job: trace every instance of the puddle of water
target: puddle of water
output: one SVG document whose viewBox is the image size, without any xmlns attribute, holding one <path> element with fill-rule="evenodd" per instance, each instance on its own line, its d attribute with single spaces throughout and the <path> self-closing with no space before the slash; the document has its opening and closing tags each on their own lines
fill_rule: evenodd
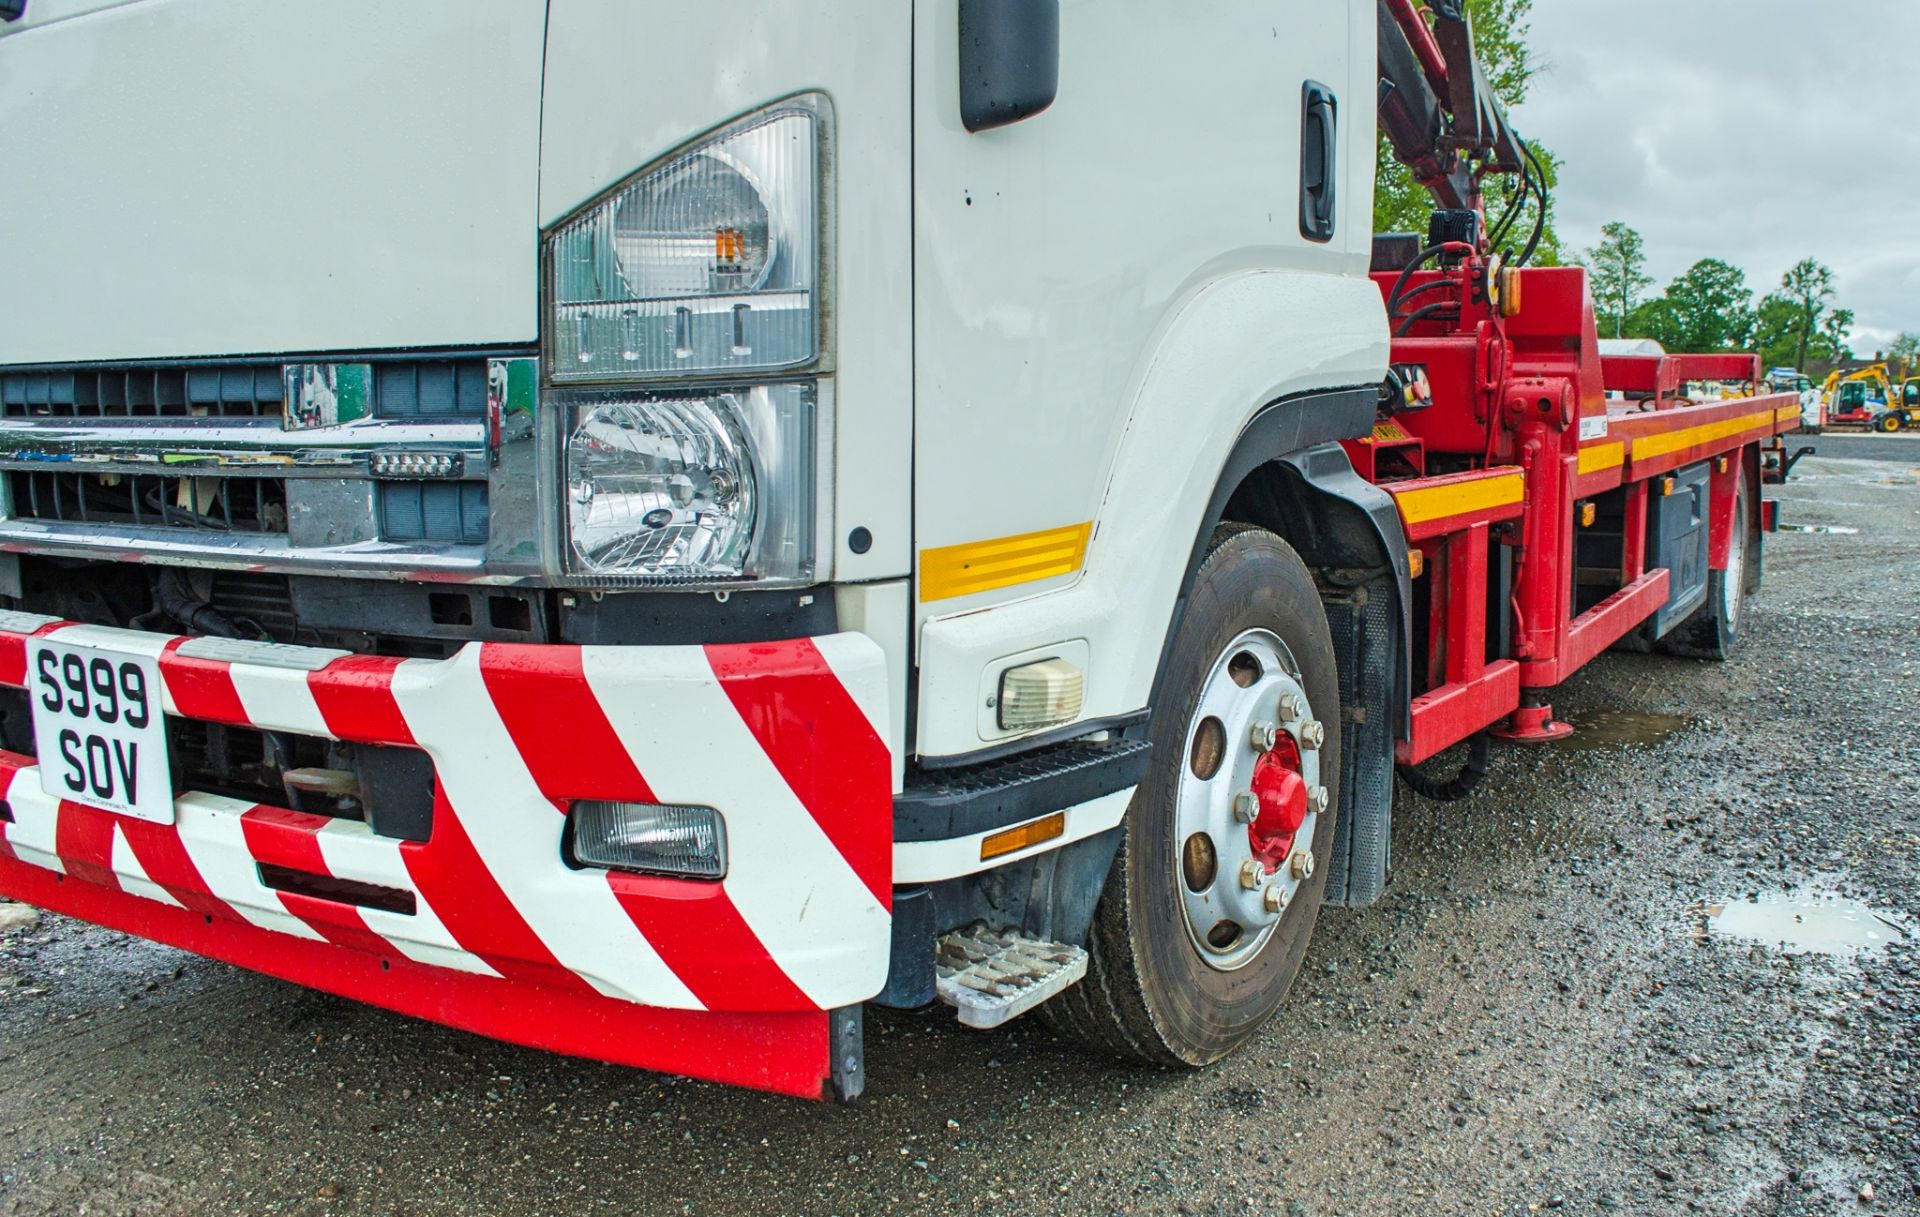
<svg viewBox="0 0 1920 1217">
<path fill-rule="evenodd" d="M 1693 724 L 1695 720 L 1687 716 L 1614 710 L 1603 710 L 1569 717 L 1575 731 L 1554 746 L 1568 750 L 1602 750 L 1657 745 L 1675 733 Z"/>
<path fill-rule="evenodd" d="M 1779 524 L 1776 531 L 1785 532 L 1839 535 L 1856 535 L 1860 532 L 1858 528 L 1845 526 L 1831 526 L 1792 524 Z"/>
<path fill-rule="evenodd" d="M 1893 923 L 1861 902 L 1805 889 L 1791 893 L 1762 895 L 1759 899 L 1704 906 L 1707 933 L 1757 942 L 1791 954 L 1812 953 L 1837 956 L 1850 956 L 1878 951 L 1905 937 Z"/>
</svg>

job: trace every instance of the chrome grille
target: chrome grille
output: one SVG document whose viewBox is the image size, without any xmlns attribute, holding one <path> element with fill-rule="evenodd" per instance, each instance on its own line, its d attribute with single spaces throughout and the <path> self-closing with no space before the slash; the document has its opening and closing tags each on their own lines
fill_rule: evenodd
<svg viewBox="0 0 1920 1217">
<path fill-rule="evenodd" d="M 445 578 L 527 579 L 542 574 L 546 513 L 534 412 L 539 371 L 528 355 L 462 352 L 394 352 L 316 363 L 272 356 L 112 365 L 20 365 L 0 367 L 0 545 L 66 557 L 190 563 L 203 567 L 277 574 L 331 572 Z"/>
</svg>

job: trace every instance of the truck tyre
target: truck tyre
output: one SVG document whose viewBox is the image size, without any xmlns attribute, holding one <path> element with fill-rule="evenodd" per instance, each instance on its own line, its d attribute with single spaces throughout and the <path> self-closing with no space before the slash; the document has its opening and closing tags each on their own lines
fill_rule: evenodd
<svg viewBox="0 0 1920 1217">
<path fill-rule="evenodd" d="M 1667 653 L 1683 657 L 1722 661 L 1729 657 L 1740 636 L 1745 600 L 1756 582 L 1750 572 L 1759 555 L 1753 551 L 1752 515 L 1747 478 L 1741 477 L 1737 483 L 1727 569 L 1708 572 L 1708 595 L 1703 605 L 1662 639 L 1659 647 Z"/>
<path fill-rule="evenodd" d="M 1219 1060 L 1251 1036 L 1283 1001 L 1301 966 L 1323 899 L 1339 801 L 1340 705 L 1336 663 L 1326 615 L 1312 576 L 1296 552 L 1275 534 L 1245 525 L 1223 525 L 1212 538 L 1169 651 L 1152 720 L 1153 765 L 1132 799 L 1122 841 L 1089 931 L 1090 964 L 1086 979 L 1043 1007 L 1052 1025 L 1111 1055 L 1160 1065 L 1201 1066 Z"/>
<path fill-rule="evenodd" d="M 1891 434 L 1898 433 L 1902 428 L 1902 419 L 1898 413 L 1890 412 L 1876 420 L 1875 428 L 1883 433 Z"/>
</svg>

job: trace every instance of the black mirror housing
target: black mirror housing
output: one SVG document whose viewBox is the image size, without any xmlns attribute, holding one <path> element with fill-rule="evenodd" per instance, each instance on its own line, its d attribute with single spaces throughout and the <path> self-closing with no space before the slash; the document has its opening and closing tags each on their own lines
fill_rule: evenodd
<svg viewBox="0 0 1920 1217">
<path fill-rule="evenodd" d="M 1045 111 L 1057 97 L 1059 68 L 1059 0 L 960 0 L 958 22 L 961 120 L 968 131 L 974 133 L 1016 123 Z"/>
</svg>

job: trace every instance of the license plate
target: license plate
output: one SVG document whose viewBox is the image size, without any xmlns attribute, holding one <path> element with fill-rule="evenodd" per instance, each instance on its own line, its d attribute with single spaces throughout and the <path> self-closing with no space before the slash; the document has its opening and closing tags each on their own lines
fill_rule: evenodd
<svg viewBox="0 0 1920 1217">
<path fill-rule="evenodd" d="M 172 824 L 174 812 L 158 662 L 154 658 L 106 649 L 35 640 L 28 643 L 28 671 L 36 747 L 43 788 L 48 795 L 155 822 Z"/>
</svg>

